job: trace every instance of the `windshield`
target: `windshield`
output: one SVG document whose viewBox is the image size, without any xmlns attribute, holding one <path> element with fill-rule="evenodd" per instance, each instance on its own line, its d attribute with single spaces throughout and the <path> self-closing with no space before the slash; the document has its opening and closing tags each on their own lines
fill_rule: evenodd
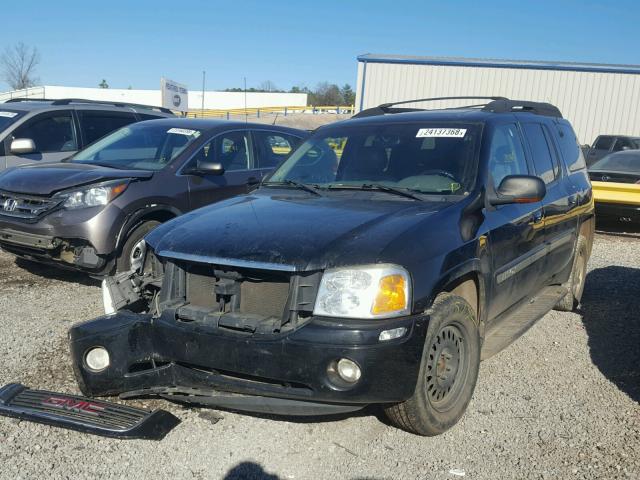
<svg viewBox="0 0 640 480">
<path fill-rule="evenodd" d="M 22 112 L 12 111 L 3 109 L 0 108 L 0 132 L 8 127 L 24 114 Z"/>
<path fill-rule="evenodd" d="M 611 154 L 594 163 L 588 170 L 600 170 L 616 172 L 635 173 L 640 173 L 640 149 L 637 153 L 628 151 Z"/>
<path fill-rule="evenodd" d="M 432 123 L 415 123 L 338 127 L 320 130 L 305 142 L 275 171 L 265 184 L 293 182 L 310 184 L 320 188 L 354 188 L 370 186 L 381 186 L 428 194 L 465 194 L 473 187 L 476 175 L 477 153 L 480 142 L 481 129 L 479 125 L 444 122 Z"/>
<path fill-rule="evenodd" d="M 114 132 L 77 153 L 70 161 L 76 163 L 85 163 L 123 169 L 135 169 L 156 171 L 162 169 L 181 153 L 189 145 L 200 136 L 201 132 L 197 130 L 167 126 L 165 122 L 157 123 L 153 120 L 124 127 Z"/>
</svg>

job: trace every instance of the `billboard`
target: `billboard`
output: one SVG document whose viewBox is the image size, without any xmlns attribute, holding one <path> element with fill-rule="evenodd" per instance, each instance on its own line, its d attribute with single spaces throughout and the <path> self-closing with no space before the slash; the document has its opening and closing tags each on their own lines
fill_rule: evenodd
<svg viewBox="0 0 640 480">
<path fill-rule="evenodd" d="M 187 86 L 168 79 L 162 76 L 161 80 L 161 84 L 162 106 L 171 110 L 184 112 L 188 111 L 188 93 Z"/>
</svg>

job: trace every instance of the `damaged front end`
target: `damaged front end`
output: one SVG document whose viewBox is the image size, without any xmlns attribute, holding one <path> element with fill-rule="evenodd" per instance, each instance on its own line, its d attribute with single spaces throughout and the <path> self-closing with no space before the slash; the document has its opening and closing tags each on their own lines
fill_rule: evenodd
<svg viewBox="0 0 640 480">
<path fill-rule="evenodd" d="M 322 271 L 296 271 L 292 268 L 238 261 L 209 263 L 178 258 L 159 258 L 150 250 L 137 270 L 107 279 L 103 282 L 105 305 L 113 313 L 75 326 L 69 331 L 75 373 L 83 393 L 92 396 L 119 395 L 123 398 L 154 395 L 177 401 L 248 411 L 293 415 L 312 415 L 354 411 L 368 404 L 402 401 L 413 393 L 428 318 L 423 315 L 374 321 L 347 321 L 312 316 Z M 362 369 L 361 376 L 351 384 L 336 375 L 336 364 L 345 358 Z M 94 369 L 87 357 L 98 347 L 104 349 L 108 360 Z M 408 334 L 390 341 L 382 341 L 381 332 L 400 328 Z"/>
<path fill-rule="evenodd" d="M 108 258 L 98 254 L 93 246 L 85 240 L 77 238 L 64 238 L 45 235 L 41 235 L 9 229 L 0 229 L 0 245 L 2 249 L 19 257 L 35 260 L 40 262 L 52 264 L 62 268 L 79 269 L 91 272 L 104 270 L 108 264 Z"/>
</svg>

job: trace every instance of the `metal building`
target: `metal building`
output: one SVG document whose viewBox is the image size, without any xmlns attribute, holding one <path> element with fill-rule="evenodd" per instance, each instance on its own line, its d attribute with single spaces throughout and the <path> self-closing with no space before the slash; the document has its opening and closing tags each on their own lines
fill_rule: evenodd
<svg viewBox="0 0 640 480">
<path fill-rule="evenodd" d="M 564 117 L 572 122 L 581 143 L 591 143 L 598 134 L 624 134 L 640 136 L 640 65 L 621 65 L 477 59 L 364 54 L 358 57 L 358 72 L 356 106 L 357 111 L 387 102 L 429 97 L 460 96 L 502 96 L 514 99 L 550 102 L 559 107 Z M 429 102 L 433 108 L 462 105 L 454 103 Z M 425 107 L 425 103 L 406 106 Z"/>
</svg>

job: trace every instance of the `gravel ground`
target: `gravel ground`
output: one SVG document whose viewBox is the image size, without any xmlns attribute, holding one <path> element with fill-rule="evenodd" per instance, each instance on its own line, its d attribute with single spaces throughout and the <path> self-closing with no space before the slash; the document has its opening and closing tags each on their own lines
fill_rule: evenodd
<svg viewBox="0 0 640 480">
<path fill-rule="evenodd" d="M 289 418 L 272 418 L 193 408 L 156 400 L 145 404 L 165 407 L 183 420 L 162 442 L 112 440 L 0 417 L 0 478 L 87 478 L 91 477 L 224 478 L 353 478 L 453 479 L 462 477 L 477 479 L 552 478 L 640 478 L 640 319 L 640 235 L 597 235 L 581 311 L 576 313 L 551 312 L 513 345 L 482 364 L 476 393 L 461 424 L 438 438 L 421 438 L 390 427 L 374 407 L 350 416 L 300 421 Z M 102 312 L 99 285 L 81 276 L 26 264 L 17 265 L 9 255 L 0 252 L 0 384 L 16 381 L 35 387 L 77 393 L 66 344 L 66 331 L 73 322 L 96 316 Z"/>
</svg>

